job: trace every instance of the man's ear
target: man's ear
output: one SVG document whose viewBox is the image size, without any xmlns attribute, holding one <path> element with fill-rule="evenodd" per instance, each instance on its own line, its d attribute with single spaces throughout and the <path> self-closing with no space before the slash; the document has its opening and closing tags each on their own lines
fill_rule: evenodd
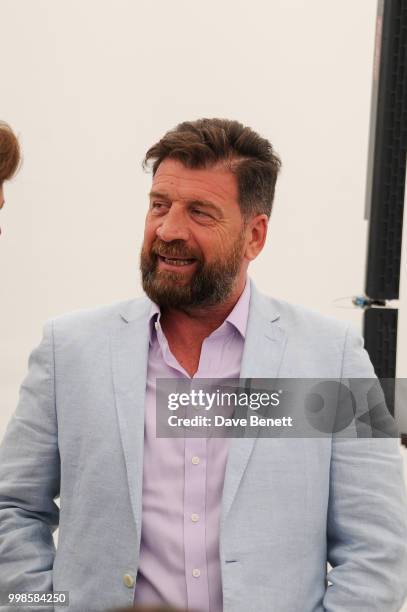
<svg viewBox="0 0 407 612">
<path fill-rule="evenodd" d="M 256 258 L 263 248 L 267 237 L 268 221 L 268 216 L 265 214 L 260 214 L 247 221 L 246 226 L 246 235 L 248 240 L 245 252 L 245 257 L 250 261 Z"/>
</svg>

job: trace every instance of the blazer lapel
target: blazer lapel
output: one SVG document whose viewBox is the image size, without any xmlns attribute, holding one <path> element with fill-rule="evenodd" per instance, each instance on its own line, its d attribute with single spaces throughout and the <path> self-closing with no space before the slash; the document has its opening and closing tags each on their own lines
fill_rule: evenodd
<svg viewBox="0 0 407 612">
<path fill-rule="evenodd" d="M 113 379 L 117 413 L 126 468 L 131 503 L 137 530 L 138 544 L 140 547 L 141 526 L 143 465 L 144 435 L 144 412 L 149 342 L 148 318 L 151 302 L 147 300 L 141 302 L 137 301 L 131 302 L 127 310 L 123 312 L 116 328 L 112 330 L 111 339 Z"/>
<path fill-rule="evenodd" d="M 284 352 L 286 341 L 286 333 L 278 324 L 279 315 L 273 304 L 272 300 L 258 292 L 251 279 L 251 294 L 244 348 L 241 365 L 240 378 L 245 380 L 249 387 L 251 378 L 265 378 L 270 379 L 277 378 Z M 233 502 L 257 438 L 247 436 L 248 430 L 244 438 L 235 438 L 231 440 L 225 475 L 221 514 L 221 530 Z"/>
</svg>

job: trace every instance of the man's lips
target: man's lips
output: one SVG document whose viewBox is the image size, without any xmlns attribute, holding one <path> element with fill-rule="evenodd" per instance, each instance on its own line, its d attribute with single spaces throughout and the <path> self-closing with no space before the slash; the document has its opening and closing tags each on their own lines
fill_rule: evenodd
<svg viewBox="0 0 407 612">
<path fill-rule="evenodd" d="M 196 258 L 186 258 L 174 257 L 168 258 L 159 254 L 157 255 L 159 266 L 164 268 L 171 269 L 188 269 L 194 266 L 196 262 Z M 186 263 L 180 263 L 184 261 Z"/>
<path fill-rule="evenodd" d="M 154 253 L 158 256 L 157 257 L 169 259 L 186 260 L 194 260 L 197 258 L 186 255 L 187 256 L 173 255 L 168 255 L 160 253 Z"/>
</svg>

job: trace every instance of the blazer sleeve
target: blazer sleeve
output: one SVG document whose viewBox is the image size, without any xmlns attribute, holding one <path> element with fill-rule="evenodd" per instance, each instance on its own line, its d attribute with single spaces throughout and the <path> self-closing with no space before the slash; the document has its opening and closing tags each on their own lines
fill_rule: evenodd
<svg viewBox="0 0 407 612">
<path fill-rule="evenodd" d="M 327 576 L 329 581 L 324 598 L 324 609 L 328 612 L 399 612 L 407 593 L 407 510 L 402 461 L 398 439 L 370 437 L 355 439 L 338 437 L 332 439 L 332 447 L 327 529 L 327 558 L 332 567 Z M 363 346 L 363 338 L 349 327 L 345 341 L 342 372 L 344 378 L 374 378 L 374 371 L 368 355 Z"/>
<path fill-rule="evenodd" d="M 57 439 L 57 425 L 55 405 L 54 366 L 52 322 L 45 324 L 42 342 L 30 355 L 28 373 L 21 386 L 18 406 L 11 419 L 0 447 L 0 590 L 3 594 L 10 591 L 52 591 L 52 572 L 55 550 L 53 534 L 59 523 L 59 509 L 53 500 L 59 495 L 60 477 L 60 463 Z"/>
</svg>

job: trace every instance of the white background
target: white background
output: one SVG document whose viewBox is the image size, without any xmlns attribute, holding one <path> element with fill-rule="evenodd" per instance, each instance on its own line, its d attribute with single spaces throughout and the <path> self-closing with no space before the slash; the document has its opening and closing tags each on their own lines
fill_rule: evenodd
<svg viewBox="0 0 407 612">
<path fill-rule="evenodd" d="M 362 311 L 338 307 L 334 299 L 363 293 L 367 223 L 363 220 L 376 11 L 376 0 L 208 0 L 204 3 L 191 0 L 0 0 L 1 37 L 0 118 L 9 122 L 18 133 L 24 153 L 23 167 L 13 182 L 6 185 L 6 205 L 0 216 L 0 255 L 1 303 L 0 438 L 14 409 L 30 350 L 39 342 L 43 321 L 57 314 L 141 295 L 138 260 L 151 177 L 142 172 L 141 162 L 147 148 L 180 121 L 213 116 L 239 119 L 270 139 L 283 161 L 266 247 L 248 271 L 261 291 L 352 322 L 361 329 Z M 407 297 L 401 300 L 398 375 L 407 377 L 407 343 L 400 345 L 407 328 Z M 351 306 L 349 298 L 340 305 Z"/>
</svg>

